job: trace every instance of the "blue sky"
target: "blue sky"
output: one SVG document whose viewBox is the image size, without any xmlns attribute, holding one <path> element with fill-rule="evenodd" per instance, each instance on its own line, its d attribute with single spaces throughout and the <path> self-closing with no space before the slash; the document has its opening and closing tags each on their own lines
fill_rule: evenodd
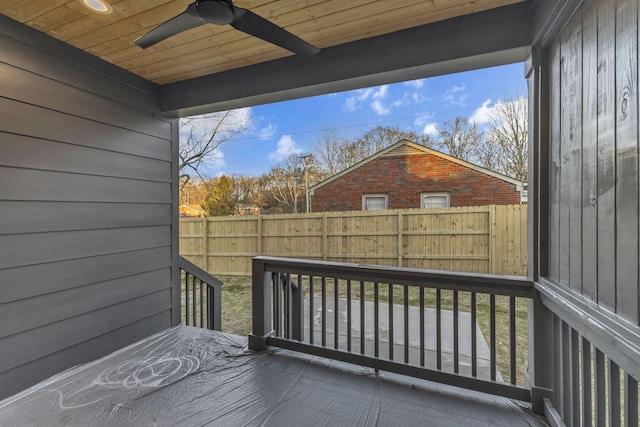
<svg viewBox="0 0 640 427">
<path fill-rule="evenodd" d="M 230 174 L 257 176 L 268 171 L 291 154 L 304 154 L 312 152 L 315 144 L 322 138 L 324 129 L 331 129 L 339 136 L 346 138 L 359 137 L 375 126 L 393 126 L 420 134 L 434 132 L 434 124 L 460 115 L 472 119 L 482 126 L 495 103 L 507 93 L 526 90 L 523 64 L 518 63 L 504 66 L 337 93 L 241 109 L 235 112 L 237 118 L 248 129 L 222 145 L 218 151 L 216 161 L 209 163 L 206 173 L 211 176 Z"/>
</svg>

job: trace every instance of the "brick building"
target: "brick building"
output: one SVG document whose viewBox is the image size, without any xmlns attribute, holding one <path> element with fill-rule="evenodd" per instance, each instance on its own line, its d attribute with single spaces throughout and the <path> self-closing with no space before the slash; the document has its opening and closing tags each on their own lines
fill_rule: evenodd
<svg viewBox="0 0 640 427">
<path fill-rule="evenodd" d="M 402 140 L 347 169 L 330 177 L 310 188 L 311 208 L 312 212 L 333 211 L 420 208 L 431 207 L 448 207 L 514 204 L 520 204 L 524 184 L 514 179 L 406 140 Z"/>
</svg>

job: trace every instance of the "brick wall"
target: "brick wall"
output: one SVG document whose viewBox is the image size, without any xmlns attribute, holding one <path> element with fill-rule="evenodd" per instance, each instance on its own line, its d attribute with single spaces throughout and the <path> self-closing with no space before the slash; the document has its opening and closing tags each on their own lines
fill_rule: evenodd
<svg viewBox="0 0 640 427">
<path fill-rule="evenodd" d="M 388 198 L 388 209 L 420 208 L 421 193 L 449 193 L 451 207 L 516 204 L 520 204 L 520 194 L 515 185 L 439 157 L 431 154 L 417 155 L 383 156 L 372 161 L 315 190 L 312 200 L 312 212 L 331 211 L 362 210 L 362 194 L 386 194 Z"/>
</svg>

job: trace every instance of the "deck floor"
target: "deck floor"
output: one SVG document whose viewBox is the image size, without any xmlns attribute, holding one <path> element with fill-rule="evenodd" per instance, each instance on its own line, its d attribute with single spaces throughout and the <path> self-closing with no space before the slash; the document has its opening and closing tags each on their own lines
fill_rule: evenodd
<svg viewBox="0 0 640 427">
<path fill-rule="evenodd" d="M 524 409 L 522 404 L 509 400 L 388 373 L 377 373 L 371 369 L 281 350 L 254 353 L 246 349 L 246 338 L 218 332 L 180 326 L 162 332 L 96 361 L 74 367 L 0 403 L 0 425 L 129 426 L 249 426 L 253 425 L 278 426 L 544 426 L 544 422 Z"/>
</svg>

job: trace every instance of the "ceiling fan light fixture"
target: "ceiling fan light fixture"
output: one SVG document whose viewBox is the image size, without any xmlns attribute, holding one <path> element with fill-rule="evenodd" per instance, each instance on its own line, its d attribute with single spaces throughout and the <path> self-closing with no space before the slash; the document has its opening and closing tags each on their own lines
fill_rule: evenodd
<svg viewBox="0 0 640 427">
<path fill-rule="evenodd" d="M 109 4 L 102 0 L 80 0 L 83 5 L 91 10 L 96 13 L 103 14 L 108 14 L 112 13 L 113 9 Z"/>
</svg>

